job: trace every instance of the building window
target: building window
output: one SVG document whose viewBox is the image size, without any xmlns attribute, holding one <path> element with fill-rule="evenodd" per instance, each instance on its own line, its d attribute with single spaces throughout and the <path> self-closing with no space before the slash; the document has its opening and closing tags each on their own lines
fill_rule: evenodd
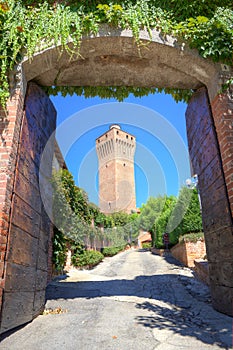
<svg viewBox="0 0 233 350">
<path fill-rule="evenodd" d="M 131 140 L 133 140 L 133 137 L 131 137 Z"/>
<path fill-rule="evenodd" d="M 116 131 L 117 135 L 119 134 L 119 131 Z"/>
<path fill-rule="evenodd" d="M 123 166 L 125 167 L 126 165 L 124 162 Z"/>
<path fill-rule="evenodd" d="M 126 135 L 127 140 L 128 139 L 128 135 Z"/>
<path fill-rule="evenodd" d="M 106 136 L 105 134 L 106 138 L 108 137 L 107 133 Z"/>
<path fill-rule="evenodd" d="M 98 139 L 98 143 L 100 143 L 100 139 Z"/>
</svg>

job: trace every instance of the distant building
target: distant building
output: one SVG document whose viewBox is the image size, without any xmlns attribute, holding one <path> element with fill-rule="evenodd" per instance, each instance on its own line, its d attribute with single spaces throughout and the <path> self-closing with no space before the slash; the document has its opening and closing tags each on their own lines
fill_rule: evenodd
<svg viewBox="0 0 233 350">
<path fill-rule="evenodd" d="M 108 131 L 96 139 L 96 150 L 99 162 L 99 206 L 101 211 L 106 214 L 118 211 L 123 211 L 129 213 L 136 210 L 135 184 L 134 173 L 134 157 L 136 144 L 136 140 L 134 136 L 122 130 L 118 124 L 112 124 Z"/>
</svg>

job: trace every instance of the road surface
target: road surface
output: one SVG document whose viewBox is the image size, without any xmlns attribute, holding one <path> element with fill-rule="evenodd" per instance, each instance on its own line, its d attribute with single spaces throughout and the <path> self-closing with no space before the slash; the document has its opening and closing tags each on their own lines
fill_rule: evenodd
<svg viewBox="0 0 233 350">
<path fill-rule="evenodd" d="M 164 258 L 154 255 L 147 251 L 128 250 L 112 258 L 106 258 L 102 263 L 92 270 L 73 270 L 68 275 L 51 282 L 48 287 L 46 308 L 55 311 L 62 310 L 60 314 L 53 314 L 41 315 L 19 330 L 4 338 L 0 344 L 0 350 L 61 350 L 183 350 L 232 349 L 232 318 L 217 312 L 211 307 L 208 287 L 195 279 L 191 270 L 180 265 L 168 255 Z"/>
</svg>

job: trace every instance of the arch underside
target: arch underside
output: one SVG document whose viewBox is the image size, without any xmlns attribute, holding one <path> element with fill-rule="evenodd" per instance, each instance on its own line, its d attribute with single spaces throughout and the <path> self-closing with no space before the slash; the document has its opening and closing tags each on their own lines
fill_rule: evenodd
<svg viewBox="0 0 233 350">
<path fill-rule="evenodd" d="M 32 80 L 43 86 L 123 86 L 168 88 L 191 89 L 197 89 L 204 85 L 211 87 L 218 75 L 219 65 L 200 57 L 197 52 L 177 43 L 177 41 L 173 38 L 164 39 L 158 31 L 150 41 L 143 31 L 140 47 L 136 44 L 134 39 L 126 30 L 113 35 L 106 35 L 102 34 L 97 37 L 84 37 L 81 43 L 80 54 L 76 52 L 71 56 L 67 51 L 60 48 L 51 47 L 35 55 L 31 61 L 25 59 L 23 63 L 24 73 L 27 81 Z M 68 45 L 72 48 L 72 42 Z"/>
</svg>

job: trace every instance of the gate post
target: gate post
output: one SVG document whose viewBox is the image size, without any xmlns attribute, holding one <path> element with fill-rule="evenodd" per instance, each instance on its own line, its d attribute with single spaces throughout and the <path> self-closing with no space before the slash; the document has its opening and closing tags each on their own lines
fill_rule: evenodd
<svg viewBox="0 0 233 350">
<path fill-rule="evenodd" d="M 40 193 L 39 176 L 40 163 L 44 148 L 49 138 L 54 138 L 54 132 L 56 125 L 56 112 L 53 105 L 46 94 L 37 84 L 29 82 L 25 99 L 17 92 L 15 98 L 7 104 L 8 113 L 2 133 L 0 159 L 5 161 L 1 164 L 3 174 L 6 174 L 6 182 L 0 182 L 2 189 L 5 184 L 5 190 L 0 193 L 5 195 L 1 198 L 1 205 L 4 210 L 0 235 L 1 243 L 1 249 L 5 253 L 1 255 L 2 271 L 1 290 L 3 295 L 1 309 L 0 334 L 30 321 L 42 311 L 45 301 L 45 292 L 48 276 L 48 248 L 52 230 L 52 225 L 44 208 Z M 50 177 L 52 172 L 52 163 L 54 150 L 52 141 L 47 159 L 47 167 L 43 176 Z M 49 198 L 52 198 L 49 186 L 46 190 Z"/>
<path fill-rule="evenodd" d="M 232 221 L 233 195 L 232 191 L 233 177 L 232 165 L 233 159 L 233 153 L 232 149 L 233 143 L 232 114 L 232 101 L 227 94 L 219 95 L 212 101 L 212 111 L 207 91 L 204 87 L 196 91 L 190 101 L 186 113 L 186 121 L 190 156 L 194 173 L 198 175 L 202 207 L 203 226 L 205 237 L 209 269 L 210 285 L 213 307 L 221 312 L 233 316 L 233 263 L 232 259 L 233 251 L 233 228 Z"/>
<path fill-rule="evenodd" d="M 0 104 L 0 320 L 1 318 L 2 302 L 6 279 L 6 257 L 9 244 L 9 231 L 11 212 L 13 190 L 15 178 L 14 174 L 15 174 L 17 155 L 24 105 L 24 98 L 26 87 L 26 83 L 22 80 L 20 75 L 19 81 L 17 81 L 15 88 L 12 92 L 11 96 L 8 100 L 5 109 Z"/>
</svg>

